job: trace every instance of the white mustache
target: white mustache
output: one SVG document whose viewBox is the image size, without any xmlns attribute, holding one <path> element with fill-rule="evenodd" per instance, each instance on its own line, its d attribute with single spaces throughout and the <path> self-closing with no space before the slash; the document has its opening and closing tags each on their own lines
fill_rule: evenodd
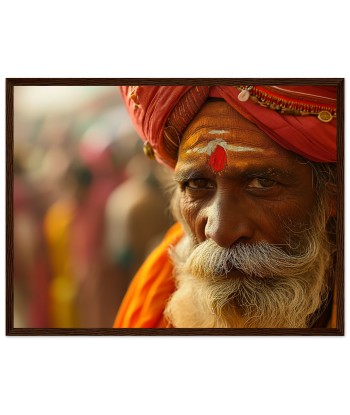
<svg viewBox="0 0 350 415">
<path fill-rule="evenodd" d="M 281 275 L 286 276 L 298 276 L 303 275 L 311 269 L 319 258 L 320 250 L 320 244 L 315 241 L 311 238 L 306 247 L 299 254 L 290 254 L 286 252 L 279 247 L 265 242 L 261 242 L 254 244 L 244 244 L 240 243 L 229 249 L 220 247 L 214 241 L 209 240 L 195 246 L 185 265 L 191 272 L 201 275 L 210 274 L 215 277 L 220 277 L 227 276 L 232 270 L 236 269 L 247 275 L 254 277 L 276 277 Z"/>
</svg>

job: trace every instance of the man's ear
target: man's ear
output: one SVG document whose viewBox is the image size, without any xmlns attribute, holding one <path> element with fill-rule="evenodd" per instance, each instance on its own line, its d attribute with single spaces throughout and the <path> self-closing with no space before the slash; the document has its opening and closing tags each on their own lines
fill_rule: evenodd
<svg viewBox="0 0 350 415">
<path fill-rule="evenodd" d="M 334 217 L 334 219 L 337 215 L 337 188 L 336 184 L 328 182 L 326 185 L 327 194 L 327 198 L 328 210 L 329 217 Z"/>
</svg>

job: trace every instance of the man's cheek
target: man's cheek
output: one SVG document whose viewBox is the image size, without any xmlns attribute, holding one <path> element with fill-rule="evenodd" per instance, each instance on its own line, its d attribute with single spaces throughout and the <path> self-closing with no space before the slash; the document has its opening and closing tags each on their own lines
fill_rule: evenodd
<svg viewBox="0 0 350 415">
<path fill-rule="evenodd" d="M 181 214 L 183 218 L 193 234 L 198 238 L 198 233 L 199 221 L 203 210 L 201 204 L 197 201 L 190 201 L 185 197 L 181 198 L 180 207 Z"/>
<path fill-rule="evenodd" d="M 265 238 L 268 242 L 279 245 L 288 245 L 295 239 L 296 235 L 301 237 L 305 230 L 309 228 L 309 223 L 306 223 L 300 212 L 294 211 L 287 211 L 283 210 L 274 208 L 276 209 L 270 209 L 269 212 L 261 215 L 260 220 L 256 220 L 257 226 L 259 226 L 265 236 Z"/>
<path fill-rule="evenodd" d="M 189 203 L 189 202 L 183 199 L 182 198 L 181 205 L 181 212 L 182 216 L 189 225 L 193 224 L 195 217 L 196 212 L 198 212 L 198 208 L 195 207 L 193 203 Z"/>
</svg>

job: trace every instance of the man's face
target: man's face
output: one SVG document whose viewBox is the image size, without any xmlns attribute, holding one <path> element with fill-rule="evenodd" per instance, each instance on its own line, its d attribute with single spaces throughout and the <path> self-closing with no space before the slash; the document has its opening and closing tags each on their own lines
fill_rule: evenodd
<svg viewBox="0 0 350 415">
<path fill-rule="evenodd" d="M 200 114 L 190 125 L 186 131 L 181 142 L 175 176 L 181 187 L 181 212 L 197 242 L 202 242 L 210 238 L 222 247 L 229 248 L 238 243 L 256 243 L 262 241 L 283 246 L 287 243 L 286 224 L 295 223 L 308 225 L 310 212 L 314 209 L 315 192 L 313 188 L 311 167 L 296 160 L 296 156 L 278 145 L 254 125 L 233 111 L 229 105 L 223 102 L 212 102 L 207 104 Z"/>
<path fill-rule="evenodd" d="M 305 327 L 324 301 L 328 291 L 326 274 L 330 259 L 329 249 L 325 227 L 326 212 L 316 194 L 311 167 L 278 145 L 253 124 L 242 117 L 225 102 L 209 102 L 202 109 L 186 130 L 182 138 L 174 179 L 180 184 L 175 198 L 179 219 L 183 224 L 188 236 L 174 250 L 173 254 L 178 288 L 167 306 L 166 315 L 175 327 Z"/>
</svg>

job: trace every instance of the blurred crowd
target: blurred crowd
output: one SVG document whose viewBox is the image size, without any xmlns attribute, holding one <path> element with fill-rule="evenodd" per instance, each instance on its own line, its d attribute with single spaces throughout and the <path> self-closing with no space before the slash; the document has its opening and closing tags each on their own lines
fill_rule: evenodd
<svg viewBox="0 0 350 415">
<path fill-rule="evenodd" d="M 141 141 L 132 126 L 120 97 L 118 87 L 90 86 L 14 86 L 14 141 L 13 176 L 14 245 L 14 327 L 45 328 L 88 328 L 111 327 L 124 294 L 135 272 L 148 254 L 159 242 L 173 221 L 167 206 L 172 179 L 168 170 L 144 157 Z"/>
</svg>

